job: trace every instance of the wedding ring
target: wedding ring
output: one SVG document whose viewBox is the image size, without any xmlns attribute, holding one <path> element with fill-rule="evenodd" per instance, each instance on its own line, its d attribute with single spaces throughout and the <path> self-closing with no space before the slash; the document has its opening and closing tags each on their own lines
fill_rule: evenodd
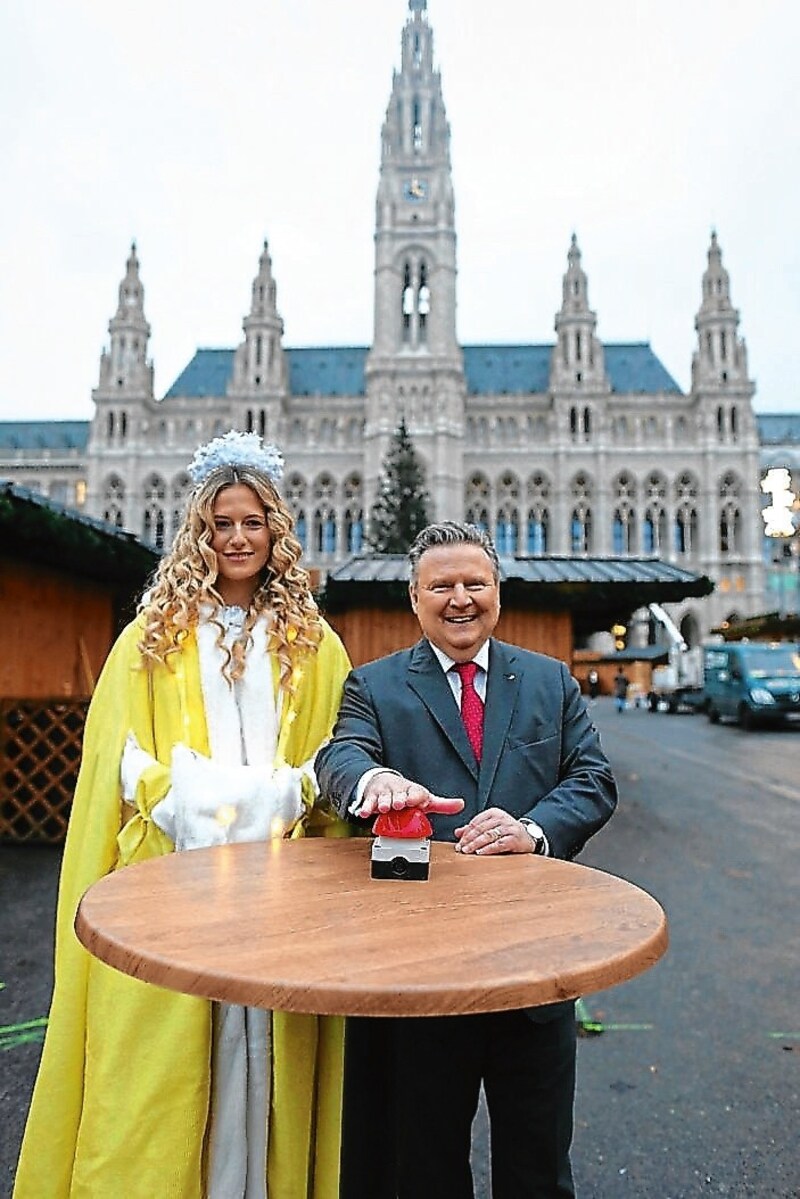
<svg viewBox="0 0 800 1199">
<path fill-rule="evenodd" d="M 503 835 L 504 835 L 499 827 L 495 827 L 492 832 L 493 839 L 497 840 L 501 839 Z"/>
</svg>

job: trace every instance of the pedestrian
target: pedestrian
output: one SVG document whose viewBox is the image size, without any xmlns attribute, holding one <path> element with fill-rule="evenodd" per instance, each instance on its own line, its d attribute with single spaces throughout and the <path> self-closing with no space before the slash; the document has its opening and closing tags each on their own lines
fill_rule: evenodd
<svg viewBox="0 0 800 1199">
<path fill-rule="evenodd" d="M 110 969 L 84 951 L 72 931 L 76 908 L 85 888 L 110 871 L 160 855 L 225 842 L 348 831 L 343 822 L 320 805 L 312 765 L 315 752 L 331 731 L 349 663 L 339 638 L 321 618 L 310 590 L 290 512 L 277 489 L 282 456 L 256 436 L 231 431 L 198 449 L 188 470 L 194 484 L 182 523 L 132 621 L 115 642 L 97 685 L 88 713 L 81 765 L 64 853 L 57 920 L 55 986 L 48 1030 L 16 1178 L 15 1199 L 66 1199 L 72 1197 L 263 1199 L 283 1199 L 337 1199 L 343 1021 L 247 1009 L 163 990 Z"/>
<path fill-rule="evenodd" d="M 410 549 L 410 599 L 423 636 L 415 646 L 354 670 L 347 680 L 334 736 L 316 758 L 320 786 L 341 814 L 369 827 L 376 813 L 415 806 L 433 812 L 434 839 L 453 842 L 455 851 L 474 856 L 531 853 L 571 859 L 611 816 L 617 800 L 615 783 L 578 685 L 562 662 L 493 639 L 500 610 L 498 557 L 490 537 L 474 525 L 446 522 L 424 528 Z M 491 1127 L 493 1199 L 525 1199 L 574 1195 L 569 1155 L 573 1120 L 576 1033 L 573 1002 L 527 1010 L 461 1016 L 347 1021 L 341 1195 L 355 1199 L 472 1199 L 471 1128 L 483 1082 Z M 464 801 L 459 814 L 441 814 L 440 795 Z"/>
<path fill-rule="evenodd" d="M 590 700 L 593 704 L 596 700 L 599 693 L 599 676 L 598 672 L 595 668 L 591 668 L 588 673 L 588 685 Z"/>
<path fill-rule="evenodd" d="M 625 712 L 627 705 L 627 698 L 629 686 L 629 681 L 622 668 L 623 667 L 619 667 L 613 681 L 613 688 L 616 708 L 618 713 Z"/>
</svg>

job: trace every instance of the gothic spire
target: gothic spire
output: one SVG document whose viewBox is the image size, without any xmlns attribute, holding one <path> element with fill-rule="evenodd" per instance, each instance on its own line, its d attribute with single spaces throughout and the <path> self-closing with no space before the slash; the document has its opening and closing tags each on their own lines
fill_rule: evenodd
<svg viewBox="0 0 800 1199">
<path fill-rule="evenodd" d="M 692 368 L 693 386 L 747 381 L 747 354 L 744 339 L 738 336 L 739 313 L 731 303 L 729 274 L 722 264 L 722 253 L 715 230 L 712 230 L 707 257 L 707 267 L 703 275 L 701 303 L 694 323 L 698 336 L 698 346 L 693 357 Z"/>
<path fill-rule="evenodd" d="M 109 323 L 110 345 L 108 350 L 104 350 L 101 359 L 99 389 L 111 389 L 117 394 L 144 391 L 152 395 L 152 366 L 147 361 L 147 350 L 150 328 L 144 313 L 144 289 L 140 278 L 136 244 L 134 240 L 126 264 L 126 273 L 119 286 L 117 311 Z"/>
<path fill-rule="evenodd" d="M 252 283 L 250 313 L 243 319 L 244 342 L 237 350 L 232 384 L 234 391 L 271 392 L 283 389 L 285 371 L 281 341 L 284 326 L 276 305 L 276 289 L 268 243 L 265 238 L 258 265 L 258 271 Z"/>
<path fill-rule="evenodd" d="M 562 281 L 562 305 L 555 318 L 557 341 L 552 354 L 550 377 L 552 388 L 571 388 L 588 385 L 607 387 L 605 376 L 603 348 L 596 336 L 597 316 L 589 307 L 587 276 L 581 265 L 581 254 L 576 235 L 573 231 L 567 257 L 567 268 Z"/>
</svg>

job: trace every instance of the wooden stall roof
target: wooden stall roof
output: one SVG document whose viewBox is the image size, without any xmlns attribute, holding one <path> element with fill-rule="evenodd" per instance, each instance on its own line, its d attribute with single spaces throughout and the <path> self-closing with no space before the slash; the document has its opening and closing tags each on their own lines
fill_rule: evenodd
<svg viewBox="0 0 800 1199">
<path fill-rule="evenodd" d="M 544 610 L 567 610 L 572 613 L 575 635 L 581 637 L 626 620 L 636 610 L 653 602 L 668 603 L 710 594 L 714 585 L 707 576 L 693 573 L 655 558 L 599 557 L 575 557 L 549 555 L 538 557 L 501 557 L 501 596 L 504 604 Z M 364 553 L 353 557 L 328 575 L 324 591 L 324 608 L 332 613 L 354 606 L 407 606 L 408 561 L 404 555 L 381 555 Z"/>
<path fill-rule="evenodd" d="M 777 612 L 768 612 L 733 622 L 724 624 L 712 630 L 712 633 L 721 635 L 724 641 L 754 640 L 759 641 L 800 641 L 800 614 L 794 613 L 783 615 Z"/>
<path fill-rule="evenodd" d="M 158 553 L 134 536 L 107 523 L 87 516 L 16 484 L 0 480 L 0 544 L 3 556 L 67 570 L 74 575 L 99 580 L 107 583 L 139 586 L 154 568 L 158 559 Z"/>
</svg>

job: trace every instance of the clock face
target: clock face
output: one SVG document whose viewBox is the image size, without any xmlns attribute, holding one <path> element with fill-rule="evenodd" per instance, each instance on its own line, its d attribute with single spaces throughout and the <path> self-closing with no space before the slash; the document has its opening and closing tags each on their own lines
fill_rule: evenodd
<svg viewBox="0 0 800 1199">
<path fill-rule="evenodd" d="M 403 189 L 403 194 L 405 199 L 412 202 L 419 202 L 427 199 L 428 190 L 427 181 L 418 177 L 414 177 L 404 182 Z"/>
</svg>

